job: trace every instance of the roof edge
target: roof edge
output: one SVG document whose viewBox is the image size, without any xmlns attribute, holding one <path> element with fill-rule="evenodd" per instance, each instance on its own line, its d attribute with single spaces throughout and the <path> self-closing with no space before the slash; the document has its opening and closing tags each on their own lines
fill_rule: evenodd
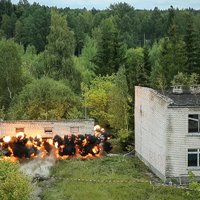
<svg viewBox="0 0 200 200">
<path fill-rule="evenodd" d="M 174 100 L 172 100 L 172 99 L 168 97 L 153 89 L 148 87 L 136 86 L 134 87 L 137 88 L 141 88 L 145 90 L 147 90 L 153 93 L 160 98 L 170 105 L 171 104 L 175 103 L 174 102 Z"/>
</svg>

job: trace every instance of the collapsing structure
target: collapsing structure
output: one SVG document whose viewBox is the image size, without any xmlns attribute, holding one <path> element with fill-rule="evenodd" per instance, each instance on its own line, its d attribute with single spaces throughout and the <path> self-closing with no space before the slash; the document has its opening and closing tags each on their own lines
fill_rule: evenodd
<svg viewBox="0 0 200 200">
<path fill-rule="evenodd" d="M 178 179 L 181 183 L 187 180 L 190 170 L 197 176 L 200 177 L 200 102 L 200 95 L 198 92 L 190 91 L 182 92 L 174 90 L 173 92 L 165 92 L 164 94 L 149 88 L 136 86 L 135 91 L 135 147 L 136 153 L 140 159 L 144 161 L 146 165 L 148 165 L 157 176 L 164 180 Z"/>
</svg>

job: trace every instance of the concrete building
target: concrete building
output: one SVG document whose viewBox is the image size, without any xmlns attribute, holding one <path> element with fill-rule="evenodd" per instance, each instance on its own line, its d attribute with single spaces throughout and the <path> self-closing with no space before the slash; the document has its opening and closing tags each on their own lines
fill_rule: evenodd
<svg viewBox="0 0 200 200">
<path fill-rule="evenodd" d="M 83 120 L 85 119 L 81 120 L 60 120 L 56 121 L 38 120 L 11 121 L 4 121 L 0 122 L 0 138 L 7 135 L 11 136 L 15 136 L 17 132 L 24 132 L 27 136 L 31 136 L 33 137 L 38 135 L 38 134 L 42 136 L 43 137 L 52 137 L 56 135 L 57 134 L 61 136 L 63 136 L 69 134 L 69 133 L 77 135 L 78 134 L 93 134 L 94 124 L 94 120 L 92 119 Z"/>
<path fill-rule="evenodd" d="M 164 95 L 150 88 L 136 86 L 135 89 L 135 150 L 138 157 L 159 177 L 164 180 L 176 179 L 183 181 L 187 179 L 189 171 L 192 171 L 195 175 L 200 177 L 200 94 L 194 93 L 183 93 L 179 91 L 178 93 L 168 92 Z"/>
</svg>

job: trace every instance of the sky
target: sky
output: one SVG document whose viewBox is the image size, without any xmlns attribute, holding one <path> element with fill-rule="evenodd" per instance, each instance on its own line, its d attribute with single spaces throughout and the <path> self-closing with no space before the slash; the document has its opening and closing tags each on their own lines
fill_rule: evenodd
<svg viewBox="0 0 200 200">
<path fill-rule="evenodd" d="M 160 9 L 168 9 L 171 5 L 175 8 L 180 8 L 178 9 L 187 8 L 193 8 L 197 10 L 200 9 L 200 0 L 123 0 L 119 1 L 113 0 L 28 0 L 28 1 L 31 5 L 34 1 L 35 2 L 39 3 L 40 5 L 55 6 L 59 8 L 63 8 L 67 7 L 74 8 L 83 8 L 92 9 L 93 7 L 97 9 L 104 9 L 108 8 L 110 4 L 121 2 L 125 2 L 131 5 L 136 9 L 153 9 L 157 6 Z M 12 3 L 16 4 L 20 1 L 18 0 L 11 0 Z"/>
</svg>

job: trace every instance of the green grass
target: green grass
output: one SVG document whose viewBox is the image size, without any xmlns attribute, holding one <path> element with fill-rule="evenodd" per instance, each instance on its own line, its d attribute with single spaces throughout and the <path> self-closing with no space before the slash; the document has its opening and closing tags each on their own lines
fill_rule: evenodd
<svg viewBox="0 0 200 200">
<path fill-rule="evenodd" d="M 107 157 L 99 159 L 89 160 L 74 160 L 60 161 L 53 167 L 51 172 L 52 176 L 56 177 L 55 182 L 48 187 L 43 186 L 43 192 L 42 196 L 44 200 L 184 200 L 188 200 L 188 196 L 186 194 L 184 190 L 179 189 L 172 187 L 156 186 L 152 186 L 149 182 L 149 178 L 146 174 L 147 170 L 145 166 L 136 158 L 127 158 L 120 156 L 116 157 Z M 71 180 L 74 179 L 83 179 L 88 181 L 83 181 Z M 118 180 L 125 181 L 122 183 L 117 183 Z M 89 181 L 90 180 L 98 180 L 97 182 Z M 114 182 L 108 182 L 108 180 L 112 180 Z M 141 182 L 136 182 L 137 179 Z"/>
</svg>

